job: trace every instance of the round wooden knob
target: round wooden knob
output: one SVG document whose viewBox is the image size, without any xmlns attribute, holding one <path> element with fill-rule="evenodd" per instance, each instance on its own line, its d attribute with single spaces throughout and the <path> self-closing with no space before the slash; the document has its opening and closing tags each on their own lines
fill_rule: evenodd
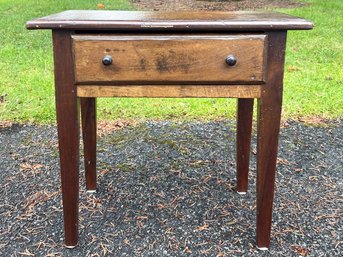
<svg viewBox="0 0 343 257">
<path fill-rule="evenodd" d="M 109 55 L 107 55 L 103 57 L 102 62 L 105 66 L 108 66 L 112 64 L 113 60 L 111 56 Z"/>
<path fill-rule="evenodd" d="M 233 66 L 236 65 L 237 61 L 237 59 L 234 55 L 230 55 L 228 56 L 227 57 L 225 61 L 226 61 L 226 62 L 229 66 Z"/>
</svg>

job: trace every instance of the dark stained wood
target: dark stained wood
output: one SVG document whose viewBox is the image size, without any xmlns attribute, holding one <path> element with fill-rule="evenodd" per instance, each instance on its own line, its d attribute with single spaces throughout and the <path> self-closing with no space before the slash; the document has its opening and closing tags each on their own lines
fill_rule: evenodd
<svg viewBox="0 0 343 257">
<path fill-rule="evenodd" d="M 103 86 L 91 85 L 77 86 L 77 93 L 79 97 L 140 97 L 163 98 L 173 98 L 177 97 L 184 98 L 221 98 L 225 97 L 244 98 L 259 98 L 261 91 L 261 85 L 205 85 L 147 85 L 141 86 L 135 85 Z"/>
<path fill-rule="evenodd" d="M 273 203 L 275 175 L 278 147 L 278 142 L 282 100 L 283 77 L 286 41 L 286 31 L 276 32 L 268 32 L 268 64 L 266 77 L 268 82 L 263 86 L 261 98 L 258 101 L 258 114 L 257 159 L 257 246 L 261 248 L 268 248 L 270 245 L 270 237 L 272 217 L 272 207 Z"/>
<path fill-rule="evenodd" d="M 223 84 L 234 83 L 238 84 L 262 82 L 264 77 L 265 35 L 194 35 L 136 36 L 119 35 L 103 36 L 83 36 L 75 35 L 73 39 L 75 62 L 76 84 L 94 84 L 101 83 L 120 84 L 125 83 L 132 84 L 173 83 L 202 84 Z M 234 55 L 237 59 L 237 63 L 233 66 L 229 66 L 226 62 L 227 55 Z M 104 65 L 102 61 L 105 56 L 111 56 L 113 61 L 111 65 Z"/>
<path fill-rule="evenodd" d="M 89 191 L 96 191 L 96 144 L 97 140 L 96 119 L 96 98 L 88 97 L 90 98 L 81 98 L 81 112 L 82 128 L 82 132 L 84 148 L 84 162 L 86 178 L 86 189 Z"/>
<path fill-rule="evenodd" d="M 190 31 L 194 30 L 211 31 L 226 31 L 231 30 L 248 31 L 280 30 L 301 29 L 311 29 L 314 25 L 306 20 L 280 13 L 263 11 L 258 12 L 254 11 L 224 12 L 149 12 L 127 11 L 88 11 L 72 10 L 29 21 L 26 25 L 28 29 L 61 29 L 84 30 L 132 30 L 149 31 L 153 30 L 174 31 L 179 30 Z"/>
<path fill-rule="evenodd" d="M 247 192 L 248 184 L 248 178 L 250 155 L 250 147 L 251 141 L 252 123 L 253 111 L 254 99 L 248 99 L 238 98 L 237 119 L 237 131 L 236 133 L 237 137 L 236 141 L 237 157 L 237 193 L 243 194 Z"/>
<path fill-rule="evenodd" d="M 74 247 L 78 240 L 79 159 L 79 104 L 78 97 L 82 97 L 82 120 L 85 149 L 85 162 L 87 189 L 94 190 L 96 186 L 96 97 L 238 97 L 237 140 L 237 186 L 239 192 L 246 192 L 248 180 L 253 98 L 258 98 L 257 179 L 257 245 L 261 250 L 270 247 L 270 238 L 278 141 L 282 100 L 283 72 L 287 29 L 311 29 L 314 24 L 303 19 L 275 12 L 134 12 L 122 11 L 66 11 L 61 13 L 33 20 L 27 23 L 27 29 L 53 29 L 53 36 L 55 68 L 56 107 L 59 142 L 65 235 L 66 247 Z M 218 53 L 213 60 L 221 59 L 224 66 L 227 55 L 237 54 L 237 64 L 228 68 L 237 68 L 237 73 L 227 73 L 223 66 L 214 66 L 210 56 L 213 52 Z M 179 54 L 179 58 L 170 57 L 161 65 L 148 65 L 137 57 L 142 56 L 158 64 L 157 55 L 163 56 L 169 49 Z M 218 44 L 220 38 L 233 38 L 242 37 L 241 41 L 222 40 L 224 44 Z M 180 71 L 183 64 L 197 64 L 192 69 Z M 120 63 L 121 72 L 109 70 Z M 137 71 L 137 67 L 148 69 L 144 72 Z M 187 54 L 193 58 L 195 62 L 187 60 Z M 256 42 L 263 43 L 263 47 L 256 47 Z M 189 45 L 189 40 L 200 36 L 204 39 L 193 39 Z M 110 53 L 112 58 L 101 59 Z M 170 38 L 160 44 L 162 38 Z M 134 64 L 127 62 L 134 59 Z M 227 62 L 233 65 L 232 59 Z M 126 54 L 120 54 L 123 49 Z M 251 50 L 247 41 L 250 41 Z M 231 46 L 232 41 L 236 46 Z"/>
<path fill-rule="evenodd" d="M 79 106 L 74 79 L 74 72 L 72 52 L 72 43 L 69 31 L 53 31 L 54 62 L 55 66 L 55 84 L 57 124 L 59 145 L 62 193 L 65 235 L 65 243 L 67 247 L 72 247 L 76 246 L 78 239 L 78 211 L 79 189 Z"/>
</svg>

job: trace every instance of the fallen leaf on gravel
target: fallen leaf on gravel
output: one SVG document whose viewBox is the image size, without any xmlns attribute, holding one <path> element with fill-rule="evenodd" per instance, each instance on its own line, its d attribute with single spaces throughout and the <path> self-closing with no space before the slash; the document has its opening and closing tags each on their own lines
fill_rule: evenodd
<svg viewBox="0 0 343 257">
<path fill-rule="evenodd" d="M 110 253 L 111 253 L 113 252 L 109 250 L 109 245 L 101 243 L 100 242 L 100 246 L 102 250 L 102 252 L 105 256 L 106 255 Z"/>
<path fill-rule="evenodd" d="M 238 222 L 236 220 L 232 220 L 232 221 L 226 223 L 226 225 L 230 226 L 235 224 Z"/>
<path fill-rule="evenodd" d="M 48 253 L 48 254 L 44 256 L 46 257 L 51 257 L 62 256 L 64 255 L 60 252 L 53 252 L 52 253 Z M 95 255 L 90 255 L 93 257 L 95 257 Z"/>
<path fill-rule="evenodd" d="M 29 256 L 34 256 L 36 255 L 30 252 L 28 252 L 30 251 L 26 249 L 24 252 L 19 252 L 20 255 Z"/>
<path fill-rule="evenodd" d="M 33 207 L 39 203 L 44 202 L 54 197 L 59 193 L 57 192 L 51 192 L 39 191 L 27 198 L 24 202 L 24 207 L 26 210 L 27 208 L 29 212 L 33 210 Z"/>
<path fill-rule="evenodd" d="M 6 121 L 0 121 L 0 128 L 4 128 L 11 127 L 13 125 L 12 122 Z"/>
<path fill-rule="evenodd" d="M 295 168 L 295 171 L 299 173 L 303 171 L 303 169 L 301 168 Z"/>
<path fill-rule="evenodd" d="M 200 231 L 207 230 L 209 226 L 208 227 L 208 223 L 207 225 L 206 223 L 202 226 L 197 227 L 197 230 Z"/>
<path fill-rule="evenodd" d="M 317 126 L 330 126 L 330 122 L 326 119 L 318 116 L 309 116 L 307 117 L 301 117 L 297 120 L 306 124 Z"/>
<path fill-rule="evenodd" d="M 202 165 L 206 165 L 211 161 L 207 160 L 197 160 L 190 162 L 190 165 L 193 166 L 198 166 L 198 167 Z"/>
<path fill-rule="evenodd" d="M 26 163 L 22 163 L 20 166 L 20 170 L 25 172 L 30 171 L 36 171 L 43 167 L 43 165 L 39 164 L 32 164 L 25 162 Z"/>
<path fill-rule="evenodd" d="M 301 255 L 302 256 L 306 256 L 309 252 L 309 250 L 303 247 L 299 246 L 292 246 L 293 251 L 297 252 L 296 253 Z"/>
<path fill-rule="evenodd" d="M 216 257 L 223 257 L 224 255 L 222 251 L 223 242 L 224 241 L 220 240 L 217 246 L 218 252 L 218 253 Z"/>
<path fill-rule="evenodd" d="M 223 257 L 224 256 L 222 252 L 219 252 L 216 257 Z"/>
<path fill-rule="evenodd" d="M 186 246 L 183 252 L 190 253 L 192 253 L 192 251 L 190 250 L 188 246 Z"/>
<path fill-rule="evenodd" d="M 277 158 L 277 163 L 279 164 L 281 164 L 286 165 L 291 163 L 287 160 L 282 158 Z"/>
<path fill-rule="evenodd" d="M 318 177 L 316 176 L 309 176 L 309 180 L 312 181 L 318 181 Z"/>
<path fill-rule="evenodd" d="M 138 216 L 137 215 L 136 220 L 146 220 L 149 218 L 146 216 Z"/>
<path fill-rule="evenodd" d="M 124 128 L 135 124 L 135 122 L 127 120 L 119 120 L 115 121 L 102 121 L 98 122 L 97 126 L 97 130 L 98 134 L 100 137 L 106 134 L 108 134 L 116 130 Z"/>
<path fill-rule="evenodd" d="M 212 176 L 210 175 L 206 175 L 202 177 L 202 179 L 203 183 L 207 183 L 210 179 L 211 181 Z"/>
</svg>

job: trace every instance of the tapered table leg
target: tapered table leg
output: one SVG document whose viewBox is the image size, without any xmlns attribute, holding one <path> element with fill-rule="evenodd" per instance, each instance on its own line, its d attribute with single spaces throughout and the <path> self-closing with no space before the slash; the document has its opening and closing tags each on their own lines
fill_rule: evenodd
<svg viewBox="0 0 343 257">
<path fill-rule="evenodd" d="M 54 58 L 55 66 L 56 111 L 57 119 L 57 123 L 59 146 L 62 193 L 64 219 L 65 239 L 66 246 L 71 248 L 77 246 L 78 236 L 78 211 L 79 189 L 79 102 L 76 93 L 76 88 L 74 84 L 74 79 L 72 57 L 70 32 L 64 31 L 53 31 Z"/>
<path fill-rule="evenodd" d="M 84 160 L 86 179 L 86 188 L 88 192 L 94 192 L 96 189 L 96 129 L 96 98 L 86 97 L 88 98 L 81 98 L 81 112 L 82 128 L 82 132 L 84 148 Z"/>
<path fill-rule="evenodd" d="M 250 155 L 251 136 L 252 128 L 252 123 L 253 109 L 254 99 L 238 98 L 237 115 L 237 137 L 236 141 L 237 153 L 237 192 L 240 194 L 246 194 L 248 186 L 248 178 Z"/>
<path fill-rule="evenodd" d="M 268 32 L 268 53 L 266 77 L 266 84 L 263 88 L 261 96 L 258 102 L 258 113 L 257 117 L 258 123 L 257 130 L 257 245 L 259 249 L 265 250 L 269 248 L 270 244 L 270 239 L 272 219 L 272 209 L 274 193 L 274 188 L 278 146 L 278 142 L 282 101 L 283 73 L 285 49 L 286 37 L 286 32 L 282 31 Z"/>
</svg>

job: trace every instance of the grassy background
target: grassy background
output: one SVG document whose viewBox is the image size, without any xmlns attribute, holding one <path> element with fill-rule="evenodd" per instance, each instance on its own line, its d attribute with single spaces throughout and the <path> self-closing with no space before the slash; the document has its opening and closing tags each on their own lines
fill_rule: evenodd
<svg viewBox="0 0 343 257">
<path fill-rule="evenodd" d="M 1 0 L 0 5 L 0 76 L 0 120 L 8 120 L 18 122 L 53 123 L 55 119 L 54 108 L 53 69 L 51 39 L 51 31 L 26 31 L 25 22 L 33 18 L 46 15 L 68 9 L 96 9 L 99 1 L 87 0 L 57 1 L 45 1 L 23 0 Z M 342 117 L 343 111 L 343 1 L 331 0 L 306 0 L 310 5 L 303 8 L 280 10 L 287 13 L 307 18 L 313 21 L 316 25 L 314 31 L 289 31 L 285 77 L 284 108 L 283 114 L 284 118 L 296 118 L 302 116 L 319 116 L 325 118 L 333 118 Z M 99 99 L 98 111 L 100 119 L 168 119 L 172 118 L 181 119 L 215 119 L 234 116 L 236 103 L 234 99 Z M 126 0 L 100 1 L 109 9 L 133 9 Z"/>
<path fill-rule="evenodd" d="M 293 117 L 314 115 L 318 115 L 327 118 L 335 118 L 343 116 L 343 1 L 331 0 L 310 0 L 306 1 L 301 1 L 310 3 L 309 7 L 289 10 L 280 10 L 293 15 L 304 17 L 314 22 L 315 26 L 314 30 L 310 31 L 290 31 L 288 35 L 286 62 L 286 70 L 284 84 L 285 85 L 284 106 L 284 115 Z"/>
</svg>

